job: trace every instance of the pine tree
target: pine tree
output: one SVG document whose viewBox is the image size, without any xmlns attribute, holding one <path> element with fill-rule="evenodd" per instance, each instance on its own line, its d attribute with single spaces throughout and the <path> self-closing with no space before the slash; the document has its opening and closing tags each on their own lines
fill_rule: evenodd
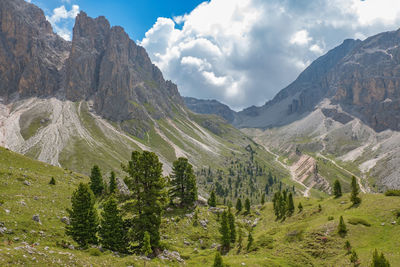
<svg viewBox="0 0 400 267">
<path fill-rule="evenodd" d="M 216 198 L 214 190 L 213 190 L 210 195 L 210 198 L 208 200 L 208 205 L 211 207 L 216 207 Z"/>
<path fill-rule="evenodd" d="M 340 219 L 338 227 L 338 232 L 340 236 L 344 237 L 347 233 L 347 228 L 345 224 L 342 216 L 340 216 Z"/>
<path fill-rule="evenodd" d="M 346 254 L 350 254 L 351 252 L 351 248 L 352 248 L 350 243 L 348 240 L 345 242 L 345 246 L 344 247 L 347 252 Z"/>
<path fill-rule="evenodd" d="M 301 202 L 299 202 L 298 209 L 299 209 L 299 213 L 303 211 L 303 207 Z"/>
<path fill-rule="evenodd" d="M 288 216 L 292 216 L 292 213 L 293 215 L 295 209 L 294 204 L 292 193 L 289 193 L 288 199 L 288 203 L 287 212 Z"/>
<path fill-rule="evenodd" d="M 359 191 L 358 185 L 355 177 L 353 175 L 351 185 L 352 189 L 351 196 L 351 200 L 354 206 L 355 205 L 361 203 L 361 199 L 358 197 Z"/>
<path fill-rule="evenodd" d="M 264 205 L 265 203 L 265 195 L 263 192 L 261 199 L 261 205 Z"/>
<path fill-rule="evenodd" d="M 150 255 L 152 252 L 151 244 L 150 235 L 146 230 L 144 233 L 142 245 L 141 250 L 142 254 L 146 256 Z"/>
<path fill-rule="evenodd" d="M 51 185 L 56 185 L 56 181 L 54 177 L 51 177 L 51 179 L 49 183 Z"/>
<path fill-rule="evenodd" d="M 169 193 L 171 199 L 179 198 L 181 206 L 192 206 L 197 199 L 197 193 L 196 178 L 194 174 L 192 165 L 189 163 L 187 158 L 180 157 L 175 161 L 173 163 L 173 171 L 171 177 L 171 188 Z"/>
<path fill-rule="evenodd" d="M 246 198 L 245 203 L 245 207 L 247 215 L 248 213 L 249 215 L 250 211 L 251 206 L 249 198 Z"/>
<path fill-rule="evenodd" d="M 158 157 L 155 153 L 147 151 L 140 152 L 134 151 L 128 164 L 122 166 L 124 171 L 129 175 L 125 178 L 125 182 L 131 192 L 132 198 L 136 200 L 136 203 L 133 207 L 132 213 L 136 215 L 132 222 L 132 228 L 133 238 L 141 244 L 139 245 L 143 245 L 144 235 L 146 231 L 150 234 L 151 248 L 159 248 L 160 236 L 159 232 L 161 221 L 161 216 L 163 209 L 164 202 L 166 201 L 166 195 L 164 190 L 165 186 L 165 180 L 162 174 L 162 163 L 160 163 Z"/>
<path fill-rule="evenodd" d="M 253 242 L 253 238 L 251 233 L 250 232 L 248 236 L 247 251 L 249 251 L 251 247 Z"/>
<path fill-rule="evenodd" d="M 385 257 L 383 253 L 379 254 L 376 248 L 373 254 L 372 265 L 370 266 L 375 267 L 390 267 L 390 263 L 389 262 Z"/>
<path fill-rule="evenodd" d="M 222 267 L 224 266 L 223 263 L 222 257 L 219 251 L 217 251 L 215 257 L 213 267 Z"/>
<path fill-rule="evenodd" d="M 230 240 L 231 242 L 230 231 L 229 226 L 228 215 L 226 211 L 223 211 L 221 218 L 220 235 L 221 233 L 221 244 L 224 251 L 228 251 L 230 247 Z"/>
<path fill-rule="evenodd" d="M 238 230 L 238 246 L 240 250 L 242 248 L 243 236 L 243 232 L 241 227 L 239 227 Z"/>
<path fill-rule="evenodd" d="M 100 168 L 96 165 L 94 165 L 91 171 L 90 180 L 90 187 L 94 194 L 97 196 L 101 195 L 104 189 L 104 187 L 101 173 Z"/>
<path fill-rule="evenodd" d="M 117 188 L 116 179 L 114 171 L 111 171 L 109 184 L 109 188 L 110 194 L 116 193 Z"/>
<path fill-rule="evenodd" d="M 100 242 L 104 248 L 114 251 L 122 252 L 126 252 L 128 247 L 128 243 L 126 233 L 124 226 L 124 222 L 118 208 L 116 199 L 112 195 L 104 204 L 104 208 L 102 214 L 102 219 L 101 219 L 99 232 L 100 238 Z"/>
<path fill-rule="evenodd" d="M 235 222 L 235 218 L 231 211 L 230 207 L 228 210 L 228 219 L 230 234 L 230 241 L 231 243 L 235 243 L 236 239 L 236 233 Z"/>
<path fill-rule="evenodd" d="M 242 202 L 240 198 L 238 198 L 236 204 L 236 210 L 239 212 L 243 211 L 242 210 Z"/>
<path fill-rule="evenodd" d="M 338 198 L 342 196 L 341 184 L 340 184 L 339 180 L 336 180 L 334 183 L 334 192 L 335 198 Z"/>
<path fill-rule="evenodd" d="M 199 224 L 198 219 L 198 210 L 196 209 L 193 216 L 193 226 L 196 226 L 194 227 L 198 226 L 198 222 Z"/>
<path fill-rule="evenodd" d="M 95 202 L 95 198 L 93 193 L 87 184 L 80 183 L 77 189 L 73 193 L 71 199 L 72 205 L 72 209 L 67 209 L 69 216 L 70 220 L 70 224 L 66 226 L 66 234 L 70 236 L 82 247 L 86 247 L 90 244 L 97 244 L 98 240 L 96 235 L 98 228 L 98 217 L 97 212 L 94 206 Z"/>
<path fill-rule="evenodd" d="M 351 263 L 353 263 L 354 266 L 359 266 L 360 264 L 358 256 L 355 250 L 353 249 L 351 253 L 350 259 Z"/>
</svg>

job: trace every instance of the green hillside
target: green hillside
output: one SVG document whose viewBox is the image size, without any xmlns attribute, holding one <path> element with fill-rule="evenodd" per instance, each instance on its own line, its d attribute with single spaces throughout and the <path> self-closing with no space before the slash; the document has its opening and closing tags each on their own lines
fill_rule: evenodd
<svg viewBox="0 0 400 267">
<path fill-rule="evenodd" d="M 75 243 L 63 233 L 65 225 L 61 220 L 66 214 L 65 209 L 70 206 L 70 195 L 79 182 L 89 180 L 86 176 L 39 162 L 1 148 L 0 153 L 0 220 L 1 224 L 0 243 L 0 266 L 24 265 L 29 266 L 59 265 L 78 266 L 168 266 L 211 266 L 220 239 L 218 215 L 206 207 L 198 207 L 200 224 L 193 226 L 193 211 L 175 210 L 165 210 L 161 227 L 162 246 L 170 252 L 177 251 L 184 262 L 158 258 L 148 261 L 134 255 L 118 255 L 108 251 L 101 252 L 97 249 L 81 250 L 62 247 L 62 243 Z M 230 266 L 351 266 L 344 245 L 348 239 L 359 256 L 362 266 L 369 266 L 374 248 L 383 252 L 393 266 L 400 266 L 399 240 L 400 230 L 397 216 L 400 210 L 400 198 L 384 196 L 380 194 L 365 194 L 359 207 L 351 207 L 348 194 L 336 200 L 331 197 L 323 199 L 295 198 L 295 206 L 302 202 L 304 209 L 300 214 L 296 208 L 295 214 L 284 221 L 276 221 L 272 208 L 272 203 L 268 202 L 263 206 L 253 205 L 250 214 L 236 214 L 237 229 L 241 227 L 243 234 L 243 247 L 240 251 L 237 243 L 223 259 Z M 337 233 L 337 226 L 340 216 L 344 217 L 348 230 L 348 235 L 342 239 Z M 253 246 L 247 251 L 247 234 L 251 229 L 254 240 Z M 56 179 L 56 185 L 48 185 L 52 176 Z M 33 221 L 33 215 L 39 215 L 40 223 Z M 352 226 L 349 221 L 363 222 Z"/>
</svg>

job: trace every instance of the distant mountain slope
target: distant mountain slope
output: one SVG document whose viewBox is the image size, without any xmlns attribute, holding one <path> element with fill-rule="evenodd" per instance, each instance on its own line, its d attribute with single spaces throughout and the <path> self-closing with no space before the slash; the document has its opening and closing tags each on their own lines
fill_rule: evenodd
<svg viewBox="0 0 400 267">
<path fill-rule="evenodd" d="M 287 160 L 290 169 L 300 164 L 299 151 L 313 158 L 319 170 L 325 173 L 324 178 L 333 174 L 348 180 L 349 176 L 355 175 L 366 190 L 382 191 L 386 188 L 400 188 L 399 170 L 400 160 L 399 134 L 400 126 L 400 49 L 400 30 L 396 31 L 386 32 L 370 37 L 363 41 L 347 40 L 315 61 L 290 85 L 279 92 L 273 100 L 260 107 L 252 107 L 238 113 L 233 124 L 244 129 L 245 133 L 252 135 L 257 141 Z M 307 179 L 306 185 L 322 186 L 326 182 Z M 336 168 L 328 171 L 329 166 Z"/>
<path fill-rule="evenodd" d="M 283 125 L 295 121 L 314 109 L 315 105 L 319 103 L 327 93 L 329 89 L 327 85 L 326 75 L 347 55 L 360 43 L 360 41 L 350 40 L 346 40 L 339 46 L 330 51 L 316 60 L 307 68 L 299 76 L 296 80 L 287 87 L 280 91 L 271 101 L 267 102 L 264 106 L 258 107 L 253 106 L 243 110 L 237 114 L 234 124 L 239 127 L 248 127 L 265 128 Z"/>
<path fill-rule="evenodd" d="M 316 60 L 291 84 L 277 94 L 275 98 L 261 107 L 252 107 L 239 112 L 233 124 L 239 127 L 248 127 L 265 128 L 284 125 L 301 118 L 312 112 L 321 101 L 326 98 L 339 105 L 348 112 L 370 126 L 376 131 L 382 131 L 387 129 L 400 130 L 400 114 L 398 107 L 400 100 L 400 30 L 396 31 L 386 32 L 373 36 L 363 41 L 355 40 L 346 40 L 342 44 Z"/>
<path fill-rule="evenodd" d="M 232 123 L 235 117 L 236 112 L 230 109 L 227 105 L 223 104 L 216 100 L 208 100 L 198 99 L 191 97 L 183 97 L 185 105 L 191 110 L 194 112 L 201 114 L 214 114 L 219 116 L 225 119 L 227 122 Z"/>
</svg>

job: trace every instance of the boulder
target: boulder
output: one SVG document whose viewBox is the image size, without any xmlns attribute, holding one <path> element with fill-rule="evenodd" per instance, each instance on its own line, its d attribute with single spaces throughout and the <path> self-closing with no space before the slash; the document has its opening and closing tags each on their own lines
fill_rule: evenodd
<svg viewBox="0 0 400 267">
<path fill-rule="evenodd" d="M 67 217 L 65 216 L 61 218 L 60 221 L 68 225 L 70 224 L 70 219 Z"/>
<path fill-rule="evenodd" d="M 33 214 L 32 220 L 36 222 L 41 223 L 40 218 L 41 217 L 37 214 L 35 214 L 34 216 Z"/>
</svg>

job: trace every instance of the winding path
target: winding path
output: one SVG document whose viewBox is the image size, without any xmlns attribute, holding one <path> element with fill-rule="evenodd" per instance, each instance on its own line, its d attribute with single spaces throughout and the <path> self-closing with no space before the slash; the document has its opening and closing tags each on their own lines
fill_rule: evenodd
<svg viewBox="0 0 400 267">
<path fill-rule="evenodd" d="M 309 197 L 312 186 L 311 187 L 307 187 L 305 184 L 300 181 L 296 180 L 296 176 L 295 171 L 292 167 L 285 164 L 278 160 L 279 156 L 279 155 L 271 151 L 269 148 L 262 144 L 265 150 L 274 156 L 274 161 L 275 161 L 284 168 L 289 171 L 290 175 L 292 180 L 297 183 L 304 187 L 305 189 L 302 193 L 304 197 Z"/>
<path fill-rule="evenodd" d="M 333 164 L 338 168 L 342 170 L 350 175 L 355 177 L 359 186 L 360 190 L 364 193 L 368 193 L 371 192 L 370 188 L 367 186 L 363 187 L 365 186 L 361 183 L 361 178 L 355 174 L 342 167 L 339 165 L 333 160 L 319 153 L 317 153 L 317 156 L 329 161 Z"/>
</svg>

